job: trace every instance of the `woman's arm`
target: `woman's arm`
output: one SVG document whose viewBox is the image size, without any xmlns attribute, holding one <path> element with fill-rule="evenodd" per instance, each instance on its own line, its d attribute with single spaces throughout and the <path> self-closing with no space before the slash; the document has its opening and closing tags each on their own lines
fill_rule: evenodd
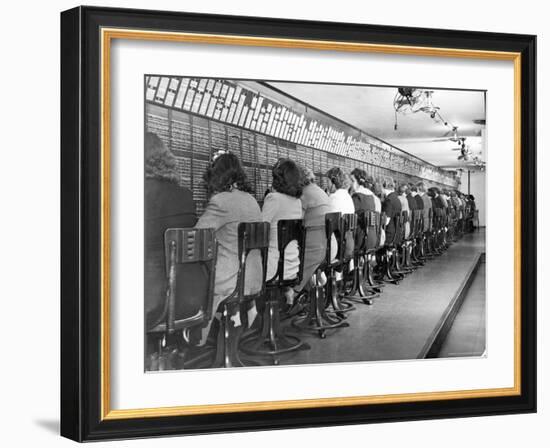
<svg viewBox="0 0 550 448">
<path fill-rule="evenodd" d="M 228 214 L 228 208 L 229 204 L 225 203 L 221 200 L 220 195 L 214 195 L 210 200 L 204 212 L 194 227 L 199 228 L 213 228 L 217 230 L 221 227 L 227 222 Z"/>
<path fill-rule="evenodd" d="M 274 218 L 278 213 L 279 203 L 274 195 L 270 193 L 265 198 L 262 209 L 262 220 L 266 222 L 272 223 Z"/>
</svg>

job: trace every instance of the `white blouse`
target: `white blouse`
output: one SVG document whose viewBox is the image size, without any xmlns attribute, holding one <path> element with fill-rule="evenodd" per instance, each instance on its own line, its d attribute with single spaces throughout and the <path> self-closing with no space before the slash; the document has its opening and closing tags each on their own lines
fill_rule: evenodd
<svg viewBox="0 0 550 448">
<path fill-rule="evenodd" d="M 333 193 L 329 195 L 329 200 L 330 208 L 331 212 L 339 212 L 343 214 L 351 214 L 355 213 L 355 207 L 352 199 L 347 190 L 343 189 L 338 189 Z"/>
</svg>

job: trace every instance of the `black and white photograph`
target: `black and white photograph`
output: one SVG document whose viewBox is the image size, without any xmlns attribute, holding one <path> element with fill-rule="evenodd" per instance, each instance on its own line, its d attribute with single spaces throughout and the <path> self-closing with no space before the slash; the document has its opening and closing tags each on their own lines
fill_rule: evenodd
<svg viewBox="0 0 550 448">
<path fill-rule="evenodd" d="M 486 355 L 485 208 L 487 91 L 417 86 L 358 85 L 147 74 L 144 84 L 144 362 L 145 371 L 410 360 L 428 358 L 482 357 Z"/>
</svg>

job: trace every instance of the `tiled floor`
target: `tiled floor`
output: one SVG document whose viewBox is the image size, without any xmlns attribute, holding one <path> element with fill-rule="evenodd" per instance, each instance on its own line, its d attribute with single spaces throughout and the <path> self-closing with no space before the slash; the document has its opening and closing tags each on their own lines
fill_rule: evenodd
<svg viewBox="0 0 550 448">
<path fill-rule="evenodd" d="M 398 285 L 387 285 L 381 297 L 371 306 L 357 305 L 357 310 L 351 313 L 348 319 L 351 327 L 331 330 L 327 334 L 327 338 L 323 340 L 316 335 L 300 333 L 311 346 L 310 350 L 296 352 L 281 359 L 281 364 L 293 364 L 416 359 L 470 269 L 481 252 L 485 252 L 485 236 L 484 231 L 466 235 L 442 255 L 427 262 L 425 266 L 408 276 Z M 485 263 L 479 266 L 480 277 L 484 275 Z M 484 293 L 483 287 L 478 293 L 483 299 Z M 478 327 L 477 334 L 483 332 Z"/>
</svg>

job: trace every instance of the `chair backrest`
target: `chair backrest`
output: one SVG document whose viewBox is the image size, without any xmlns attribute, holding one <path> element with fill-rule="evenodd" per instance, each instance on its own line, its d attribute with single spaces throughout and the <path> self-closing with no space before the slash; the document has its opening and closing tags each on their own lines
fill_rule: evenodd
<svg viewBox="0 0 550 448">
<path fill-rule="evenodd" d="M 410 212 L 410 237 L 411 239 L 415 237 L 417 232 L 418 226 L 418 210 L 414 209 L 413 208 Z"/>
<path fill-rule="evenodd" d="M 420 215 L 421 211 L 416 209 L 411 210 L 412 214 L 411 233 L 411 237 L 415 237 L 417 236 L 419 231 Z"/>
<path fill-rule="evenodd" d="M 277 236 L 279 256 L 277 271 L 274 277 L 275 283 L 279 286 L 297 284 L 302 280 L 303 274 L 305 250 L 306 230 L 302 219 L 289 219 L 287 220 L 279 220 L 277 226 Z M 299 267 L 297 276 L 292 279 L 284 279 L 285 251 L 288 245 L 293 241 L 297 242 L 299 254 Z M 267 279 L 271 283 L 273 279 Z"/>
<path fill-rule="evenodd" d="M 327 248 L 326 259 L 329 264 L 332 259 L 331 241 L 333 233 L 339 246 L 338 247 L 336 257 L 339 258 L 343 250 L 343 239 L 341 213 L 339 212 L 334 212 L 332 213 L 327 213 L 325 216 L 325 227 L 327 242 Z"/>
<path fill-rule="evenodd" d="M 435 208 L 434 211 L 434 226 L 437 230 L 441 228 L 444 224 L 444 212 L 443 208 Z"/>
<path fill-rule="evenodd" d="M 165 319 L 166 323 L 166 329 L 169 333 L 179 328 L 178 323 L 187 321 L 194 326 L 203 326 L 211 319 L 212 314 L 217 246 L 214 229 L 174 228 L 165 230 L 164 241 L 166 264 L 166 272 L 168 280 L 168 290 Z M 193 316 L 203 316 L 193 321 Z"/>
<path fill-rule="evenodd" d="M 374 243 L 367 243 L 367 249 L 373 249 L 379 245 L 381 229 L 381 215 L 378 211 L 368 210 L 365 216 L 367 231 L 368 242 L 372 241 Z M 372 232 L 374 232 L 374 237 L 371 237 Z M 385 214 L 384 216 L 384 222 L 385 220 Z"/>
<path fill-rule="evenodd" d="M 394 245 L 400 243 L 402 239 L 402 232 L 404 231 L 403 218 L 402 213 L 398 213 L 392 218 L 393 222 L 395 231 L 394 230 L 393 240 L 389 243 Z"/>
<path fill-rule="evenodd" d="M 354 212 L 350 214 L 342 214 L 341 219 L 341 227 L 343 247 L 341 253 L 343 259 L 350 259 L 353 255 L 355 244 L 355 236 L 356 230 L 358 226 L 357 220 L 357 216 Z"/>
<path fill-rule="evenodd" d="M 357 210 L 356 212 L 357 224 L 354 237 L 355 239 L 355 249 L 354 249 L 356 253 L 363 253 L 366 248 L 367 228 L 367 215 L 368 211 L 362 210 Z"/>
<path fill-rule="evenodd" d="M 349 231 L 354 232 L 357 227 L 357 216 L 354 212 L 350 214 L 345 214 L 341 215 L 342 223 L 342 230 L 343 232 L 347 232 Z"/>
<path fill-rule="evenodd" d="M 267 222 L 243 222 L 238 225 L 238 246 L 239 268 L 236 287 L 236 291 L 240 300 L 250 300 L 265 293 L 265 288 L 267 265 L 267 259 L 270 236 L 270 224 Z M 262 270 L 261 279 L 261 289 L 256 293 L 248 295 L 245 294 L 245 280 L 246 268 L 248 260 L 248 256 L 251 252 L 256 250 L 260 253 Z"/>
</svg>

